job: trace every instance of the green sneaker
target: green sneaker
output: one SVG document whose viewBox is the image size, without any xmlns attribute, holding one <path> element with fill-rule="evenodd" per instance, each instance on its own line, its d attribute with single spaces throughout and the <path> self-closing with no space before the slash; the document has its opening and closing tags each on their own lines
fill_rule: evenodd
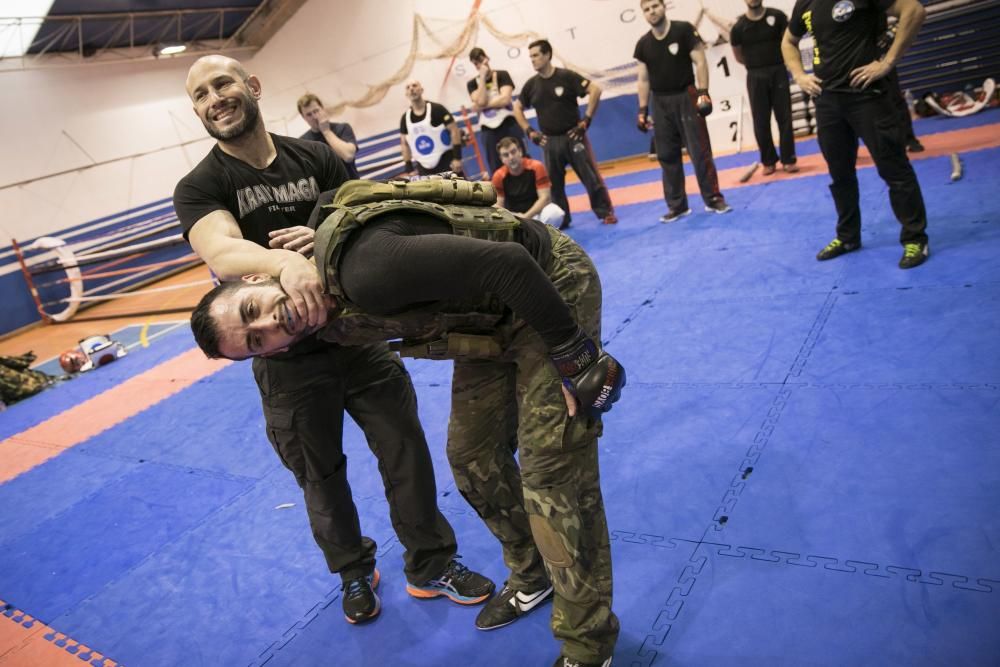
<svg viewBox="0 0 1000 667">
<path fill-rule="evenodd" d="M 908 243 L 904 245 L 904 253 L 898 265 L 901 269 L 907 269 L 916 267 L 925 262 L 929 255 L 929 245 L 925 243 L 924 244 L 916 243 Z"/>
<path fill-rule="evenodd" d="M 845 243 L 838 239 L 834 239 L 816 255 L 816 260 L 823 261 L 828 260 L 853 251 L 860 249 L 861 245 L 860 243 L 853 244 Z"/>
</svg>

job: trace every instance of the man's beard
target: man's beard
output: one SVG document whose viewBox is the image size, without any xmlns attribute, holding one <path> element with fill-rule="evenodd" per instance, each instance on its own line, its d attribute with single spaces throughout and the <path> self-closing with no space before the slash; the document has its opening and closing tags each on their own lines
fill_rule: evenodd
<svg viewBox="0 0 1000 667">
<path fill-rule="evenodd" d="M 246 95 L 242 95 L 243 117 L 241 121 L 225 130 L 218 130 L 208 119 L 203 119 L 203 124 L 210 136 L 219 141 L 228 141 L 236 139 L 255 129 L 260 121 L 259 107 L 255 100 Z"/>
</svg>

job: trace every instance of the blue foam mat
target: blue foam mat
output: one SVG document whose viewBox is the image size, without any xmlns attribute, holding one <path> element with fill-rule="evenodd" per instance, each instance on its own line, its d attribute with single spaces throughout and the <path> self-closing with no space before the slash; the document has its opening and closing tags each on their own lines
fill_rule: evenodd
<svg viewBox="0 0 1000 667">
<path fill-rule="evenodd" d="M 617 610 L 624 624 L 614 663 L 635 666 L 742 664 L 990 664 L 998 662 L 998 523 L 988 513 L 1000 500 L 994 448 L 1000 375 L 995 347 L 1000 207 L 994 197 L 999 150 L 967 155 L 968 179 L 949 185 L 940 159 L 917 162 L 931 213 L 932 258 L 925 266 L 905 273 L 894 266 L 900 252 L 884 186 L 870 169 L 860 173 L 866 219 L 863 251 L 821 265 L 811 257 L 833 234 L 825 176 L 744 188 L 732 196 L 738 211 L 730 216 L 696 214 L 675 225 L 659 224 L 660 202 L 621 207 L 622 223 L 612 228 L 583 220 L 571 230 L 593 257 L 605 284 L 604 334 L 630 373 L 623 400 L 608 417 L 601 445 L 603 486 L 612 530 Z M 350 475 L 365 531 L 380 543 L 384 615 L 367 627 L 349 627 L 341 617 L 339 591 L 309 533 L 300 491 L 265 442 L 249 367 L 237 363 L 1 487 L 0 538 L 0 596 L 74 638 L 126 664 L 446 664 L 497 665 L 550 664 L 557 650 L 543 612 L 492 634 L 473 630 L 474 611 L 442 601 L 419 603 L 404 594 L 400 545 L 394 540 L 375 464 L 355 426 L 344 428 Z M 500 582 L 504 574 L 498 546 L 454 489 L 444 455 L 451 364 L 409 360 L 436 469 L 442 509 L 455 526 L 465 561 Z M 0 429 L 35 423 L 74 403 L 58 393 L 77 385 L 78 398 L 102 389 L 97 373 L 14 407 Z M 189 334 L 166 337 L 147 359 L 172 357 L 192 344 Z M 35 519 L 20 525 L 18 513 L 36 499 Z"/>
<path fill-rule="evenodd" d="M 862 385 L 792 387 L 761 459 L 733 507 L 727 525 L 707 539 L 740 545 L 767 546 L 809 554 L 838 557 L 1000 581 L 1000 519 L 994 510 L 1000 487 L 1000 448 L 983 446 L 992 439 L 1000 416 L 1000 388 L 921 387 Z"/>
<path fill-rule="evenodd" d="M 889 665 L 981 667 L 995 663 L 1000 653 L 1000 636 L 994 631 L 1000 614 L 1000 584 L 992 594 L 960 589 L 934 582 L 909 581 L 902 572 L 889 576 L 866 576 L 863 563 L 850 566 L 827 559 L 795 560 L 791 564 L 753 550 L 732 550 L 721 546 L 701 545 L 693 561 L 687 594 L 675 598 L 682 605 L 656 660 L 631 665 L 791 665 L 800 666 Z"/>
<path fill-rule="evenodd" d="M 77 503 L 0 547 L 0 559 L 6 564 L 0 572 L 0 590 L 4 591 L 4 599 L 48 623 L 93 595 L 183 532 L 199 523 L 204 517 L 245 488 L 247 484 L 225 478 L 196 474 L 192 471 L 144 464 L 132 472 L 111 481 Z"/>
<path fill-rule="evenodd" d="M 79 374 L 70 380 L 62 381 L 41 393 L 14 404 L 3 412 L 3 418 L 0 422 L 0 439 L 10 437 L 95 396 L 140 373 L 144 372 L 195 346 L 189 329 L 185 328 L 169 332 L 156 340 L 156 344 L 146 348 L 135 348 L 126 356 L 114 362 L 91 371 Z"/>
</svg>

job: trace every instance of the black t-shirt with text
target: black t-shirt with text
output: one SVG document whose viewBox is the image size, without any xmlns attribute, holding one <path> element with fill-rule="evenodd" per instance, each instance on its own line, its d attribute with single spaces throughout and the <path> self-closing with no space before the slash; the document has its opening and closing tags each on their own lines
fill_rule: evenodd
<svg viewBox="0 0 1000 667">
<path fill-rule="evenodd" d="M 648 72 L 651 90 L 655 93 L 676 93 L 684 91 L 695 82 L 691 52 L 703 45 L 702 39 L 693 25 L 687 22 L 674 20 L 670 25 L 663 39 L 657 39 L 650 30 L 639 39 L 634 50 L 633 57 L 645 65 Z"/>
<path fill-rule="evenodd" d="M 555 67 L 553 73 L 549 78 L 544 78 L 537 74 L 529 79 L 523 87 L 519 98 L 524 108 L 534 107 L 537 112 L 538 123 L 542 133 L 548 135 L 564 135 L 580 121 L 579 106 L 576 98 L 586 96 L 590 80 L 571 70 Z"/>
<path fill-rule="evenodd" d="M 745 66 L 750 69 L 784 64 L 781 52 L 781 42 L 788 23 L 787 16 L 778 9 L 766 8 L 762 17 L 756 20 L 751 20 L 744 13 L 730 31 L 730 42 L 733 47 L 741 47 Z"/>
<path fill-rule="evenodd" d="M 893 5 L 893 0 L 797 0 L 789 22 L 789 32 L 798 38 L 812 32 L 814 40 L 813 62 L 814 74 L 820 79 L 823 91 L 862 93 L 862 89 L 850 87 L 850 72 L 878 59 L 877 41 L 881 34 L 886 10 Z M 877 85 L 866 90 L 878 93 L 881 89 Z"/>
<path fill-rule="evenodd" d="M 221 210 L 228 211 L 234 216 L 244 238 L 268 248 L 268 232 L 296 225 L 306 225 L 320 193 L 338 187 L 349 178 L 344 164 L 326 144 L 271 134 L 277 154 L 272 163 L 261 170 L 223 152 L 218 145 L 188 174 L 177 184 L 174 194 L 174 207 L 186 238 L 194 224 L 210 213 Z"/>
</svg>

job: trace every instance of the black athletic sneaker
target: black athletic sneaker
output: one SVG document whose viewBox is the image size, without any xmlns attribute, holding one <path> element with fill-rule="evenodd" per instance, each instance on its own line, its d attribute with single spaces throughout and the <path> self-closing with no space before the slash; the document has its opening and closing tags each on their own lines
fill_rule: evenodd
<svg viewBox="0 0 1000 667">
<path fill-rule="evenodd" d="M 612 656 L 601 662 L 583 662 L 564 656 L 560 656 L 554 664 L 553 667 L 610 667 L 612 663 Z"/>
<path fill-rule="evenodd" d="M 916 153 L 923 152 L 925 149 L 921 142 L 918 139 L 914 138 L 907 141 L 906 146 L 906 150 L 909 152 Z"/>
<path fill-rule="evenodd" d="M 682 217 L 689 215 L 692 211 L 689 207 L 684 209 L 670 209 L 667 214 L 660 217 L 660 222 L 665 223 L 670 223 Z"/>
<path fill-rule="evenodd" d="M 565 230 L 571 227 L 571 218 L 567 215 L 560 224 L 558 228 L 560 230 Z"/>
<path fill-rule="evenodd" d="M 364 623 L 374 619 L 380 612 L 380 600 L 374 591 L 378 584 L 380 576 L 378 570 L 374 569 L 372 574 L 342 582 L 342 605 L 346 620 L 353 624 Z"/>
<path fill-rule="evenodd" d="M 899 262 L 898 266 L 903 269 L 913 268 L 925 262 L 929 255 L 929 244 L 909 243 L 904 245 L 904 253 Z"/>
<path fill-rule="evenodd" d="M 825 261 L 856 250 L 860 249 L 861 243 L 854 244 L 844 243 L 838 239 L 834 239 L 816 255 L 816 259 L 820 261 Z"/>
<path fill-rule="evenodd" d="M 459 604 L 470 605 L 477 604 L 486 600 L 495 591 L 495 585 L 491 580 L 467 568 L 454 557 L 442 573 L 419 586 L 411 584 L 407 584 L 407 591 L 411 596 L 424 599 L 434 598 L 444 596 Z"/>
<path fill-rule="evenodd" d="M 724 214 L 730 212 L 732 209 L 721 196 L 709 201 L 705 203 L 705 212 L 713 212 L 719 214 Z"/>
<path fill-rule="evenodd" d="M 552 597 L 554 588 L 550 585 L 538 591 L 527 593 L 515 590 L 506 583 L 502 590 L 485 605 L 477 617 L 475 624 L 479 630 L 491 630 L 508 625 L 533 610 Z"/>
</svg>

